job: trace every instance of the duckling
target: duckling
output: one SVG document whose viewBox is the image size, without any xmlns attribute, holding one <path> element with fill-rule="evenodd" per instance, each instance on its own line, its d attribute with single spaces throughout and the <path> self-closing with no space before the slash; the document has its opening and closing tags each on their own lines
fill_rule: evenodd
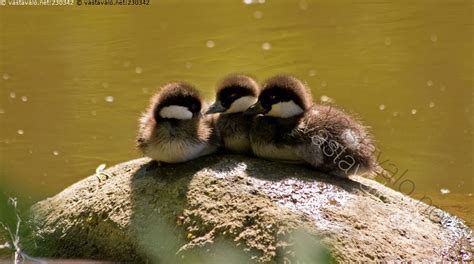
<svg viewBox="0 0 474 264">
<path fill-rule="evenodd" d="M 178 163 L 188 161 L 214 152 L 218 149 L 220 140 L 218 132 L 212 119 L 206 117 L 201 114 L 201 110 L 203 102 L 197 90 L 189 84 L 185 83 L 170 83 L 163 86 L 159 92 L 152 97 L 150 105 L 140 120 L 137 141 L 137 145 L 140 151 L 146 156 L 158 162 L 173 163 Z"/>
<path fill-rule="evenodd" d="M 256 81 L 250 77 L 243 75 L 229 75 L 218 84 L 216 90 L 216 102 L 210 106 L 206 114 L 221 113 L 217 118 L 217 126 L 221 134 L 224 149 L 236 154 L 251 154 L 251 148 L 250 144 L 249 133 L 252 123 L 252 118 L 242 115 L 249 107 L 257 102 L 259 87 Z"/>
<path fill-rule="evenodd" d="M 250 107 L 245 114 L 251 115 L 262 114 L 257 116 L 250 131 L 251 147 L 255 155 L 265 158 L 297 163 L 305 163 L 329 174 L 345 178 L 353 174 L 373 171 L 378 167 L 374 154 L 375 149 L 367 131 L 363 125 L 341 110 L 329 105 L 313 105 L 311 93 L 301 81 L 293 77 L 281 75 L 270 78 L 265 82 L 257 103 Z"/>
</svg>

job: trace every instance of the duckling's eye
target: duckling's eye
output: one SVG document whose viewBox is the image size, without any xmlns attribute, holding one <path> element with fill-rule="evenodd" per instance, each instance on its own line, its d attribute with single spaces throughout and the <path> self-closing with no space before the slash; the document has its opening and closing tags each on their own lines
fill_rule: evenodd
<svg viewBox="0 0 474 264">
<path fill-rule="evenodd" d="M 190 108 L 192 112 L 197 112 L 198 110 L 198 105 L 194 103 L 192 104 L 191 104 Z"/>
<path fill-rule="evenodd" d="M 237 97 L 237 93 L 233 93 L 229 95 L 230 100 L 231 99 L 235 99 Z"/>
<path fill-rule="evenodd" d="M 277 98 L 277 96 L 275 95 L 270 95 L 270 99 L 271 101 L 275 101 Z"/>
</svg>

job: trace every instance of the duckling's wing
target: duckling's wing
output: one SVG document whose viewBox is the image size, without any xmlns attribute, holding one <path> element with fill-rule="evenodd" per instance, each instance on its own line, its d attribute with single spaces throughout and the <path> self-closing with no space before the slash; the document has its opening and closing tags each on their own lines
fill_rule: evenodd
<svg viewBox="0 0 474 264">
<path fill-rule="evenodd" d="M 207 140 L 207 142 L 210 148 L 214 149 L 220 147 L 222 144 L 222 140 L 220 131 L 218 128 L 218 117 L 214 115 L 204 115 L 206 116 L 202 116 L 200 122 L 204 123 L 202 125 L 206 126 L 206 129 L 210 130 L 210 134 Z"/>
<path fill-rule="evenodd" d="M 305 144 L 301 144 L 295 148 L 295 152 L 297 156 L 301 158 L 304 161 L 308 163 L 312 166 L 316 168 L 320 167 L 324 162 L 324 157 L 322 152 L 320 148 L 316 146 L 312 145 Z"/>
<path fill-rule="evenodd" d="M 330 171 L 333 169 L 340 172 L 341 168 L 349 168 L 342 173 L 346 176 L 355 173 L 360 173 L 373 170 L 376 166 L 376 161 L 374 155 L 375 148 L 365 127 L 358 121 L 343 111 L 332 106 L 325 105 L 313 107 L 303 119 L 301 123 L 306 123 L 306 129 L 301 130 L 305 138 L 310 138 L 311 142 L 302 153 L 307 153 L 303 157 L 308 162 L 315 164 L 320 160 L 320 166 Z"/>
</svg>

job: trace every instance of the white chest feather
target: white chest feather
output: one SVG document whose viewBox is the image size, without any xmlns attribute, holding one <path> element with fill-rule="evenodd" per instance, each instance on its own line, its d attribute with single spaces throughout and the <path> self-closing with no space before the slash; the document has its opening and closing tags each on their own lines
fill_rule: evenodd
<svg viewBox="0 0 474 264">
<path fill-rule="evenodd" d="M 208 145 L 203 143 L 198 143 L 198 144 L 187 141 L 179 140 L 173 140 L 164 143 L 160 143 L 150 144 L 145 150 L 145 155 L 155 160 L 160 161 L 171 163 L 176 163 L 183 162 L 197 158 L 201 156 L 206 155 L 212 153 L 214 149 Z"/>
</svg>

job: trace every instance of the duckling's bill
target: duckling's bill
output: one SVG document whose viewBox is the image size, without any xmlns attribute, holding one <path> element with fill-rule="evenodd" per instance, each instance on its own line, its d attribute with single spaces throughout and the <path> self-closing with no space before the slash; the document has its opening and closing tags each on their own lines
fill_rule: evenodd
<svg viewBox="0 0 474 264">
<path fill-rule="evenodd" d="M 220 101 L 216 101 L 215 103 L 211 105 L 205 113 L 206 115 L 211 114 L 225 112 L 226 110 L 226 109 L 222 104 Z"/>
<path fill-rule="evenodd" d="M 262 105 L 260 101 L 258 101 L 258 102 L 249 107 L 243 114 L 246 115 L 253 115 L 264 114 L 268 112 L 270 110 L 265 109 Z"/>
</svg>

